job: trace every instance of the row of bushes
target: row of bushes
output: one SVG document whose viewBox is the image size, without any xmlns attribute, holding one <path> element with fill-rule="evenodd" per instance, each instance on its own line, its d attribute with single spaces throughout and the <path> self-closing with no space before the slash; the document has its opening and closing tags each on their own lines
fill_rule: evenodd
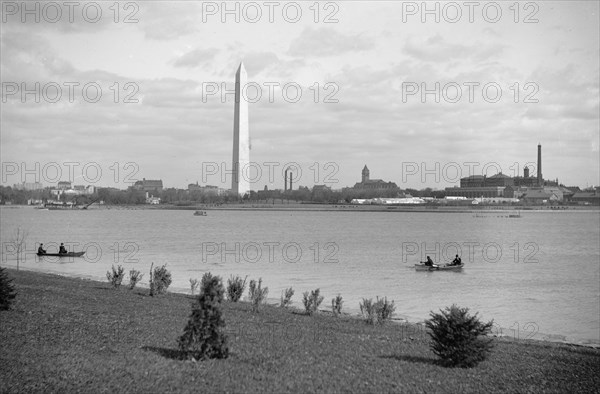
<svg viewBox="0 0 600 394">
<path fill-rule="evenodd" d="M 494 321 L 482 323 L 476 315 L 470 315 L 468 309 L 453 305 L 438 313 L 430 312 L 431 319 L 425 322 L 432 341 L 429 348 L 441 359 L 443 365 L 454 367 L 472 367 L 484 360 L 493 348 L 492 339 L 488 337 Z M 220 306 L 225 290 L 219 277 L 206 272 L 199 284 L 197 280 L 190 280 L 193 291 L 200 286 L 200 293 L 192 307 L 192 313 L 182 335 L 178 340 L 180 351 L 188 358 L 198 359 L 211 358 L 226 358 L 229 353 L 225 331 L 225 324 Z M 388 302 L 387 298 L 377 298 L 375 302 L 371 299 L 364 299 L 360 304 L 361 312 L 369 324 L 382 323 L 391 318 L 395 309 L 394 302 Z M 153 263 L 150 270 L 150 295 L 165 293 L 171 282 L 171 275 L 165 265 L 153 269 Z M 16 296 L 16 290 L 5 269 L 0 267 L 0 310 L 8 310 Z M 262 288 L 262 278 L 257 281 L 251 280 L 249 286 L 249 298 L 255 312 L 264 301 L 268 293 L 268 288 Z M 228 281 L 227 296 L 231 301 L 236 302 L 240 299 L 245 289 L 246 279 L 232 276 Z M 308 315 L 315 313 L 323 300 L 319 289 L 303 293 L 303 304 Z M 120 286 L 124 276 L 124 270 L 120 265 L 115 269 L 113 265 L 112 272 L 107 272 L 108 281 L 116 288 Z M 343 300 L 340 294 L 332 300 L 332 310 L 335 316 L 341 314 Z M 288 288 L 282 294 L 280 306 L 285 307 L 289 306 L 294 292 L 292 288 Z M 143 276 L 139 271 L 131 270 L 129 288 L 133 289 Z"/>
<path fill-rule="evenodd" d="M 172 282 L 171 273 L 166 268 L 166 264 L 153 269 L 153 262 L 150 269 L 150 278 L 149 283 L 150 295 L 152 296 L 165 293 Z M 115 288 L 119 288 L 121 285 L 125 275 L 125 271 L 123 267 L 119 265 L 116 269 L 113 264 L 112 271 L 107 271 L 106 276 L 109 282 Z M 136 284 L 140 282 L 144 275 L 139 270 L 132 269 L 129 273 L 129 283 L 128 288 L 131 290 L 135 288 Z"/>
<path fill-rule="evenodd" d="M 231 276 L 225 290 L 220 277 L 206 272 L 199 283 L 197 279 L 190 279 L 192 294 L 200 287 L 200 293 L 192 307 L 192 313 L 182 335 L 179 339 L 179 349 L 188 358 L 198 359 L 211 358 L 226 358 L 229 353 L 220 304 L 226 293 L 228 301 L 237 302 L 242 298 L 246 288 L 247 277 Z M 491 332 L 493 321 L 484 324 L 477 318 L 477 314 L 471 316 L 467 309 L 453 305 L 438 313 L 431 312 L 431 319 L 425 322 L 432 340 L 431 349 L 442 361 L 445 366 L 471 367 L 484 360 L 492 347 L 492 340 L 486 336 Z M 389 302 L 387 297 L 381 298 L 363 299 L 359 304 L 361 313 L 367 324 L 382 324 L 391 319 L 395 309 L 394 301 Z M 164 293 L 172 281 L 170 273 L 164 265 L 150 271 L 150 295 Z M 260 305 L 265 302 L 269 289 L 262 286 L 262 279 L 250 281 L 248 298 L 254 312 L 258 312 Z M 317 313 L 324 298 L 318 288 L 309 292 L 304 292 L 302 302 L 307 316 Z M 113 265 L 112 272 L 107 272 L 107 278 L 115 288 L 120 286 L 124 276 L 124 269 L 119 265 L 116 270 Z M 287 288 L 282 293 L 279 307 L 287 307 L 291 305 L 294 292 L 293 288 Z M 331 300 L 333 316 L 339 316 L 342 312 L 343 298 L 339 294 Z M 129 288 L 133 289 L 143 276 L 139 271 L 131 270 Z"/>
</svg>

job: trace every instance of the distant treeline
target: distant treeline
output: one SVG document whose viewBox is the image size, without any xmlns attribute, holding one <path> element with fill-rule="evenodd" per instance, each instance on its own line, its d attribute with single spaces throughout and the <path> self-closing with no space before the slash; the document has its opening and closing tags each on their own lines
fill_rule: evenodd
<svg viewBox="0 0 600 394">
<path fill-rule="evenodd" d="M 214 204 L 235 202 L 242 200 L 255 202 L 281 200 L 290 200 L 299 202 L 332 203 L 349 202 L 353 199 L 364 199 L 380 197 L 386 198 L 403 197 L 407 195 L 415 197 L 430 197 L 441 198 L 445 197 L 445 192 L 427 188 L 422 190 L 410 189 L 365 190 L 346 188 L 336 191 L 325 188 L 315 188 L 301 187 L 293 191 L 270 190 L 252 191 L 242 198 L 228 193 L 220 194 L 169 188 L 158 191 L 149 192 L 151 196 L 161 198 L 161 203 L 187 205 L 198 203 L 205 204 Z M 111 188 L 97 188 L 95 193 L 88 195 L 78 195 L 74 196 L 64 194 L 60 196 L 59 201 L 74 201 L 80 205 L 89 203 L 93 201 L 102 201 L 106 204 L 112 205 L 125 204 L 133 205 L 146 203 L 146 193 L 132 188 L 126 190 Z M 44 202 L 51 200 L 56 200 L 56 196 L 52 195 L 50 189 L 34 190 L 21 190 L 5 186 L 0 186 L 0 203 L 4 204 L 8 203 L 24 205 L 31 200 L 38 200 Z"/>
</svg>

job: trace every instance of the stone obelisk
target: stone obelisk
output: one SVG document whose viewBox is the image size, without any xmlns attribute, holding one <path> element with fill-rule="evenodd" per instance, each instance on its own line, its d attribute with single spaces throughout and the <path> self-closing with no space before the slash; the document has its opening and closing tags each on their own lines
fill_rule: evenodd
<svg viewBox="0 0 600 394">
<path fill-rule="evenodd" d="M 243 97 L 242 92 L 247 83 L 247 74 L 242 61 L 236 73 L 235 88 L 234 129 L 233 142 L 232 179 L 232 192 L 238 195 L 243 195 L 250 192 L 250 170 L 249 166 L 250 160 L 250 140 L 249 129 L 248 106 L 247 100 Z"/>
</svg>

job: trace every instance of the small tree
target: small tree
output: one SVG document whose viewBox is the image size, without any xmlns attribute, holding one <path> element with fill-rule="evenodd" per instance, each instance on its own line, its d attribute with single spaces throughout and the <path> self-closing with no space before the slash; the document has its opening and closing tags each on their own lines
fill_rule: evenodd
<svg viewBox="0 0 600 394">
<path fill-rule="evenodd" d="M 131 290 L 135 287 L 137 283 L 141 281 L 143 275 L 140 271 L 133 269 L 131 269 L 129 275 L 129 289 Z"/>
<path fill-rule="evenodd" d="M 108 271 L 107 270 L 106 276 L 108 280 L 113 286 L 113 287 L 117 288 L 122 285 L 121 284 L 125 274 L 124 268 L 120 265 L 119 264 L 116 270 L 113 264 L 112 266 L 112 272 Z"/>
<path fill-rule="evenodd" d="M 14 235 L 11 239 L 11 242 L 14 246 L 16 254 L 17 270 L 19 270 L 19 266 L 22 255 L 26 245 L 26 240 L 29 232 L 19 227 L 15 231 Z"/>
<path fill-rule="evenodd" d="M 287 307 L 292 304 L 291 300 L 292 296 L 293 296 L 294 292 L 293 288 L 289 287 L 291 288 L 286 288 L 282 293 L 280 303 L 280 307 Z"/>
<path fill-rule="evenodd" d="M 260 304 L 261 304 L 265 301 L 268 294 L 268 287 L 262 288 L 262 278 L 259 278 L 258 284 L 255 280 L 251 280 L 249 286 L 249 295 L 252 306 L 252 310 L 255 312 L 258 312 Z"/>
<path fill-rule="evenodd" d="M 342 297 L 339 293 L 335 298 L 332 298 L 332 311 L 334 316 L 337 316 L 341 314 L 343 301 Z"/>
<path fill-rule="evenodd" d="M 199 281 L 196 279 L 189 278 L 189 282 L 190 280 L 191 294 L 194 295 L 196 289 L 197 290 L 199 286 Z"/>
<path fill-rule="evenodd" d="M 171 274 L 166 268 L 166 264 L 156 268 L 152 272 L 153 263 L 152 262 L 150 277 L 150 296 L 159 295 L 165 293 L 167 289 L 170 285 L 172 283 Z"/>
<path fill-rule="evenodd" d="M 202 277 L 201 279 L 200 286 L 200 292 L 202 292 L 202 288 L 212 280 L 213 276 L 211 273 L 212 272 L 205 272 Z"/>
<path fill-rule="evenodd" d="M 180 351 L 187 356 L 197 360 L 209 358 L 224 358 L 228 357 L 229 351 L 227 344 L 227 339 L 225 333 L 225 322 L 222 317 L 221 306 L 224 290 L 221 282 L 221 278 L 217 276 L 212 276 L 203 284 L 199 295 L 192 307 L 192 312 L 183 334 L 178 341 Z"/>
<path fill-rule="evenodd" d="M 317 312 L 320 305 L 324 298 L 323 296 L 320 296 L 320 289 L 318 288 L 310 292 L 303 292 L 303 303 L 307 314 L 310 315 Z"/>
<path fill-rule="evenodd" d="M 227 297 L 230 301 L 235 302 L 239 301 L 242 296 L 245 289 L 246 282 L 247 276 L 242 280 L 240 276 L 233 277 L 233 275 L 228 279 L 227 290 Z"/>
<path fill-rule="evenodd" d="M 16 296 L 16 292 L 12 280 L 8 275 L 6 269 L 0 267 L 0 310 L 8 310 Z"/>
<path fill-rule="evenodd" d="M 463 308 L 453 305 L 438 313 L 430 312 L 431 319 L 426 322 L 426 327 L 430 330 L 428 333 L 432 340 L 430 347 L 435 354 L 440 357 L 446 366 L 467 368 L 472 367 L 484 360 L 493 347 L 493 343 L 491 338 L 485 336 L 490 333 L 493 324 L 493 320 L 487 323 L 483 323 L 478 319 L 477 314 L 470 316 L 467 308 Z"/>
</svg>

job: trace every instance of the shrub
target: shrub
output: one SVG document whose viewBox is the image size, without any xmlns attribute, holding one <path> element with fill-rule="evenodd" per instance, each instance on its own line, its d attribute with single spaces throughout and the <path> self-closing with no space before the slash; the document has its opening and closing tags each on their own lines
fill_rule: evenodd
<svg viewBox="0 0 600 394">
<path fill-rule="evenodd" d="M 242 296 L 245 289 L 247 276 L 242 280 L 240 276 L 233 277 L 233 274 L 228 281 L 227 288 L 227 296 L 229 300 L 235 302 L 239 301 Z"/>
<path fill-rule="evenodd" d="M 0 310 L 9 310 L 13 301 L 16 296 L 16 292 L 14 287 L 13 280 L 9 277 L 7 272 L 5 268 L 0 268 Z"/>
<path fill-rule="evenodd" d="M 387 296 L 380 300 L 378 296 L 375 305 L 378 323 L 382 324 L 391 319 L 394 312 L 395 312 L 395 308 L 394 301 L 388 303 Z"/>
<path fill-rule="evenodd" d="M 200 286 L 200 292 L 202 292 L 203 287 L 210 282 L 214 276 L 209 272 L 205 272 L 202 277 L 201 279 Z"/>
<path fill-rule="evenodd" d="M 197 290 L 199 285 L 199 281 L 196 279 L 191 279 L 190 277 L 189 282 L 190 280 L 191 294 L 194 295 L 195 291 L 196 290 Z"/>
<path fill-rule="evenodd" d="M 129 274 L 129 289 L 131 290 L 135 287 L 137 283 L 141 281 L 143 274 L 139 271 L 132 269 Z"/>
<path fill-rule="evenodd" d="M 320 296 L 320 289 L 318 288 L 310 292 L 303 292 L 303 303 L 307 314 L 310 315 L 318 311 L 318 308 L 324 298 L 323 296 Z"/>
<path fill-rule="evenodd" d="M 118 288 L 121 284 L 125 274 L 124 272 L 124 268 L 119 265 L 116 270 L 113 264 L 112 266 L 112 272 L 108 271 L 107 271 L 106 275 L 108 280 L 113 286 L 113 287 Z"/>
<path fill-rule="evenodd" d="M 180 351 L 188 358 L 192 358 L 196 360 L 211 358 L 227 358 L 229 353 L 225 331 L 225 322 L 222 316 L 221 305 L 223 298 L 224 289 L 220 277 L 211 275 L 203 284 L 198 297 L 192 307 L 192 312 L 183 334 L 178 341 Z"/>
<path fill-rule="evenodd" d="M 258 312 L 260 304 L 265 301 L 268 293 L 268 287 L 262 288 L 262 278 L 259 278 L 258 284 L 255 280 L 251 280 L 249 284 L 249 292 L 250 300 L 252 305 L 252 309 L 254 312 Z"/>
<path fill-rule="evenodd" d="M 375 305 L 372 300 L 373 299 L 369 299 L 363 298 L 362 302 L 360 303 L 359 304 L 361 313 L 365 319 L 365 320 L 367 324 L 374 324 L 377 319 L 376 308 L 375 310 Z"/>
<path fill-rule="evenodd" d="M 165 293 L 167 289 L 170 285 L 172 283 L 171 274 L 166 268 L 166 264 L 159 267 L 156 267 L 153 272 L 151 267 L 150 293 L 151 296 L 155 295 L 159 295 Z"/>
<path fill-rule="evenodd" d="M 337 316 L 341 314 L 343 301 L 342 297 L 339 293 L 335 298 L 332 298 L 332 311 L 334 316 Z"/>
<path fill-rule="evenodd" d="M 280 307 L 287 307 L 292 304 L 291 300 L 292 296 L 293 296 L 294 292 L 293 288 L 289 287 L 291 288 L 286 288 L 285 291 L 282 291 L 281 299 L 280 303 Z"/>
<path fill-rule="evenodd" d="M 478 319 L 477 314 L 470 316 L 467 308 L 461 308 L 453 304 L 439 314 L 430 312 L 431 319 L 426 322 L 426 327 L 430 330 L 428 333 L 432 340 L 430 347 L 434 353 L 442 359 L 442 363 L 447 366 L 465 368 L 474 366 L 485 359 L 493 346 L 492 339 L 485 336 L 490 333 L 493 322 L 483 323 Z"/>
<path fill-rule="evenodd" d="M 365 299 L 359 304 L 361 312 L 367 324 L 384 324 L 388 320 L 390 320 L 395 310 L 394 301 L 388 303 L 387 297 L 380 299 L 378 296 L 375 303 L 372 299 Z"/>
</svg>

